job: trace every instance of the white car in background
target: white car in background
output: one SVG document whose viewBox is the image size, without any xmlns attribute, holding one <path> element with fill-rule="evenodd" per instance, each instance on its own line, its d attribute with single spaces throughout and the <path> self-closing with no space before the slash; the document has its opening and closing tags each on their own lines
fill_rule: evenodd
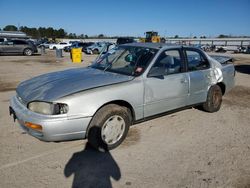
<svg viewBox="0 0 250 188">
<path fill-rule="evenodd" d="M 52 50 L 59 49 L 63 49 L 64 47 L 71 46 L 71 44 L 69 43 L 63 42 L 59 42 L 61 43 L 53 44 L 49 45 L 49 49 Z"/>
</svg>

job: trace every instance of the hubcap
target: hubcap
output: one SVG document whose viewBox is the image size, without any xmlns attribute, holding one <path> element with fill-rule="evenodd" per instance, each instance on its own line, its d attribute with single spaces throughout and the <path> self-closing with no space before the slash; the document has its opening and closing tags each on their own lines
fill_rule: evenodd
<svg viewBox="0 0 250 188">
<path fill-rule="evenodd" d="M 26 50 L 26 55 L 31 55 L 31 50 Z"/>
<path fill-rule="evenodd" d="M 102 127 L 101 134 L 102 139 L 106 144 L 110 145 L 114 144 L 119 141 L 124 133 L 125 129 L 125 123 L 124 119 L 120 116 L 118 115 L 114 115 L 107 119 Z"/>
</svg>

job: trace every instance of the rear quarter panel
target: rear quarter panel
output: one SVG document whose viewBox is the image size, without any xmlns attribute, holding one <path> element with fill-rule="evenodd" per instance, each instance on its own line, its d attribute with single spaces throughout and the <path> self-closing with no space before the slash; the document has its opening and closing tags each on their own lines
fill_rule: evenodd
<svg viewBox="0 0 250 188">
<path fill-rule="evenodd" d="M 224 83 L 226 87 L 226 91 L 224 92 L 228 92 L 229 91 L 234 87 L 235 83 L 235 68 L 233 64 L 226 64 L 228 65 L 223 65 L 222 69 L 223 77 L 223 83 Z"/>
</svg>

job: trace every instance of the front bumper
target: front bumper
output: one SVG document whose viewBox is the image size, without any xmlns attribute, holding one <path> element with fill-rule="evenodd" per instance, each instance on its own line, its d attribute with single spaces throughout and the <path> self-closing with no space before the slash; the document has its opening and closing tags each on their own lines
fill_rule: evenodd
<svg viewBox="0 0 250 188">
<path fill-rule="evenodd" d="M 46 141 L 61 141 L 79 139 L 84 139 L 85 137 L 87 128 L 92 117 L 70 117 L 65 114 L 61 115 L 44 115 L 33 112 L 28 109 L 24 104 L 20 102 L 15 95 L 10 101 L 10 114 L 13 114 L 14 119 L 16 118 L 21 128 L 22 128 L 29 134 L 41 140 Z M 25 122 L 29 122 L 43 126 L 42 127 L 42 131 L 38 131 L 25 126 Z"/>
<path fill-rule="evenodd" d="M 38 49 L 36 47 L 33 51 L 33 53 L 38 53 Z"/>
</svg>

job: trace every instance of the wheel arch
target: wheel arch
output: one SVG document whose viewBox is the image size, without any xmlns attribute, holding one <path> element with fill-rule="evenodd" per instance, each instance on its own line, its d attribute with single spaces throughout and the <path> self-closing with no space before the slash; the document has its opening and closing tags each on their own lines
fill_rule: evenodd
<svg viewBox="0 0 250 188">
<path fill-rule="evenodd" d="M 86 131 L 86 137 L 85 135 L 86 139 L 88 137 L 88 133 L 90 126 L 91 122 L 93 119 L 93 118 L 98 111 L 105 106 L 110 104 L 114 104 L 124 107 L 128 108 L 130 111 L 131 116 L 132 120 L 131 118 L 131 123 L 132 125 L 135 120 L 135 113 L 134 109 L 130 103 L 124 100 L 113 100 L 115 101 L 111 101 L 104 104 L 97 109 L 94 114 L 91 121 L 90 121 Z"/>
<path fill-rule="evenodd" d="M 216 84 L 221 88 L 222 94 L 223 95 L 224 95 L 226 90 L 226 86 L 223 82 L 220 82 Z"/>
</svg>

